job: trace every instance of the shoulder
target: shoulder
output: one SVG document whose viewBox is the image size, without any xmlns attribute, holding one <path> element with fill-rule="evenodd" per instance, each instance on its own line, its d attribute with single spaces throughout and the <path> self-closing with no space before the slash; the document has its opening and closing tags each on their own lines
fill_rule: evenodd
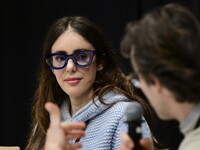
<svg viewBox="0 0 200 150">
<path fill-rule="evenodd" d="M 117 102 L 111 105 L 104 113 L 104 115 L 108 116 L 112 116 L 112 119 L 117 119 L 118 121 L 122 119 L 124 117 L 126 109 L 131 102 L 125 101 L 119 101 L 121 102 Z"/>
<path fill-rule="evenodd" d="M 124 112 L 125 111 L 129 104 L 131 104 L 131 101 L 120 101 L 115 103 L 109 108 L 114 110 L 118 111 L 117 110 L 121 112 Z"/>
<path fill-rule="evenodd" d="M 192 150 L 190 149 L 195 150 L 199 150 L 200 146 L 200 141 L 199 143 L 200 139 L 200 127 L 196 129 L 191 132 L 187 135 L 186 136 L 182 142 L 179 149 L 182 150 Z"/>
</svg>

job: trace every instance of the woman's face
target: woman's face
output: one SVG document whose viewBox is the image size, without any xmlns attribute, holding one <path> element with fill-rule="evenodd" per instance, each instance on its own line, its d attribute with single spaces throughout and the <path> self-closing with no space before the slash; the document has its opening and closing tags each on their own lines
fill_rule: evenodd
<svg viewBox="0 0 200 150">
<path fill-rule="evenodd" d="M 87 67 L 77 67 L 72 60 L 73 59 L 69 59 L 66 66 L 62 69 L 58 70 L 53 70 L 53 72 L 55 76 L 58 83 L 63 90 L 67 94 L 68 94 L 71 99 L 80 99 L 78 98 L 85 99 L 91 99 L 93 92 L 92 86 L 94 82 L 95 81 L 97 68 L 96 67 L 96 57 L 94 56 L 91 64 Z M 51 53 L 52 52 L 53 53 L 62 51 L 68 55 L 72 55 L 75 51 L 84 49 L 85 50 L 94 50 L 94 47 L 81 36 L 75 32 L 70 30 L 68 30 L 63 33 L 55 42 L 52 47 Z"/>
</svg>

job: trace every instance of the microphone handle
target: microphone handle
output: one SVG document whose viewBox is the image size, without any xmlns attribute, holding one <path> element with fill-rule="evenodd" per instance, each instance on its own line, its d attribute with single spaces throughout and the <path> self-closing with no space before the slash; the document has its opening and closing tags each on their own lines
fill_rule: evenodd
<svg viewBox="0 0 200 150">
<path fill-rule="evenodd" d="M 133 122 L 129 122 L 128 125 L 128 133 L 132 140 L 133 140 L 134 144 L 135 145 L 134 150 L 142 150 L 141 145 L 140 146 L 139 142 L 142 137 L 142 132 L 141 121 L 131 121 Z"/>
</svg>

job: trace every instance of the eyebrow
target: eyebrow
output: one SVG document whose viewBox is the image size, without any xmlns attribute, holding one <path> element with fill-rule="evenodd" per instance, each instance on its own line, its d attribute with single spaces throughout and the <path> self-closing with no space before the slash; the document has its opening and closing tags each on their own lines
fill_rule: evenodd
<svg viewBox="0 0 200 150">
<path fill-rule="evenodd" d="M 64 50 L 59 50 L 52 53 L 59 53 L 69 55 L 71 54 L 69 54 Z M 75 49 L 72 54 L 79 51 L 84 50 L 91 50 L 93 49 L 80 48 L 79 49 Z"/>
</svg>

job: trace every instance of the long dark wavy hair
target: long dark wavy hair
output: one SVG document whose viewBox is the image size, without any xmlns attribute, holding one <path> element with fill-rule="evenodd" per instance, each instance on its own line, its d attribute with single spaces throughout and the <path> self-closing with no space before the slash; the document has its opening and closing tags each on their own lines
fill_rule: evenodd
<svg viewBox="0 0 200 150">
<path fill-rule="evenodd" d="M 150 123 L 150 111 L 148 107 L 145 102 L 141 98 L 134 94 L 134 91 L 131 83 L 126 77 L 120 68 L 116 59 L 115 52 L 111 47 L 110 42 L 100 28 L 96 24 L 85 17 L 81 16 L 71 16 L 69 17 L 64 17 L 57 20 L 49 29 L 44 42 L 43 49 L 43 57 L 47 54 L 51 53 L 52 46 L 61 34 L 68 30 L 69 26 L 75 32 L 82 36 L 85 40 L 92 44 L 94 48 L 97 53 L 96 57 L 97 63 L 97 67 L 102 64 L 103 69 L 97 73 L 95 81 L 93 87 L 94 92 L 94 96 L 98 96 L 101 103 L 105 103 L 102 98 L 103 93 L 108 90 L 115 89 L 124 94 L 129 98 L 136 101 L 140 102 L 144 108 L 145 116 L 148 122 Z M 32 116 L 32 130 L 30 134 L 26 150 L 39 150 L 44 149 L 44 146 L 46 134 L 49 124 L 49 117 L 47 113 L 44 108 L 45 103 L 48 101 L 55 103 L 59 105 L 68 96 L 61 88 L 57 82 L 53 73 L 49 66 L 47 64 L 44 57 L 41 62 L 41 70 L 39 73 L 38 86 L 35 93 L 33 105 Z"/>
</svg>

